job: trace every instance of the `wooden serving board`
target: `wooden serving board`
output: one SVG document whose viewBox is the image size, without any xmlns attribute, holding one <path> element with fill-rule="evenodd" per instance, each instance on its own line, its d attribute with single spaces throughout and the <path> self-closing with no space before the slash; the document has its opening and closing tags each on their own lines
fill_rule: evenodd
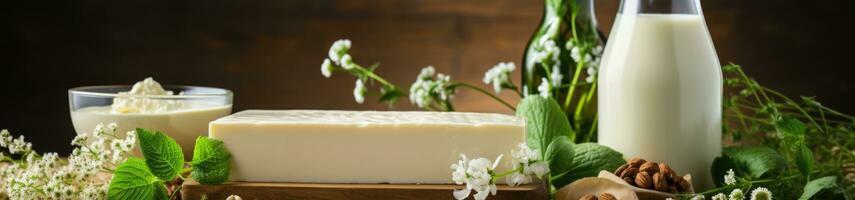
<svg viewBox="0 0 855 200">
<path fill-rule="evenodd" d="M 331 184 L 309 183 L 265 183 L 243 182 L 229 182 L 219 185 L 202 185 L 190 179 L 183 184 L 182 200 L 199 200 L 203 194 L 210 200 L 223 200 L 233 194 L 241 197 L 245 200 L 266 199 L 294 199 L 343 200 L 405 199 L 410 200 L 453 199 L 452 190 L 464 188 L 459 185 L 406 184 Z M 515 187 L 510 187 L 506 185 L 498 185 L 498 193 L 487 198 L 493 200 L 517 200 L 521 199 L 532 200 L 548 200 L 548 193 L 543 183 L 539 185 L 523 185 Z"/>
</svg>

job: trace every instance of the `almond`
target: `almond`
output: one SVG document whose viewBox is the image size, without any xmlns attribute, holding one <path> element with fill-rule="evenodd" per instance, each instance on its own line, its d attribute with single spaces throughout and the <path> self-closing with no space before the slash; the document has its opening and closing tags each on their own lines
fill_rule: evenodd
<svg viewBox="0 0 855 200">
<path fill-rule="evenodd" d="M 614 174 L 618 176 L 628 167 L 628 164 L 623 164 L 625 165 L 622 165 L 614 171 Z"/>
<path fill-rule="evenodd" d="M 655 173 L 652 178 L 653 178 L 653 181 L 654 189 L 660 191 L 667 192 L 668 190 L 668 183 L 664 175 L 661 174 L 663 173 Z"/>
<path fill-rule="evenodd" d="M 659 167 L 657 163 L 653 162 L 646 162 L 639 167 L 639 171 L 642 171 L 647 172 L 651 174 L 655 174 L 655 173 L 659 172 Z"/>
<path fill-rule="evenodd" d="M 616 197 L 609 193 L 601 193 L 599 196 L 599 200 L 617 200 L 617 198 Z"/>
<path fill-rule="evenodd" d="M 597 196 L 596 196 L 592 194 L 587 194 L 589 195 L 586 195 L 580 198 L 579 200 L 598 200 Z"/>
<path fill-rule="evenodd" d="M 628 167 L 630 168 L 625 169 L 619 177 L 625 177 L 634 178 L 637 173 L 639 172 L 638 168 L 632 167 Z"/>
<path fill-rule="evenodd" d="M 633 158 L 627 163 L 632 167 L 637 167 L 644 163 L 648 162 L 647 161 L 643 159 L 639 158 Z"/>
<path fill-rule="evenodd" d="M 636 175 L 635 180 L 636 186 L 641 188 L 650 189 L 651 189 L 653 185 L 652 178 L 647 172 L 640 172 Z"/>
</svg>

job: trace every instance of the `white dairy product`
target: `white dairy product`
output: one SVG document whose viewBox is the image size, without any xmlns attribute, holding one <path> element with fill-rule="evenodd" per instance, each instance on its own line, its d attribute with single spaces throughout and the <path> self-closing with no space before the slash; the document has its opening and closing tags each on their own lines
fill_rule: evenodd
<svg viewBox="0 0 855 200">
<path fill-rule="evenodd" d="M 71 111 L 71 118 L 77 134 L 90 133 L 99 122 L 105 124 L 113 122 L 118 123 L 117 132 L 121 138 L 128 131 L 138 128 L 143 128 L 160 131 L 175 139 L 182 148 L 186 161 L 191 159 L 196 137 L 207 135 L 208 123 L 231 113 L 231 105 L 220 105 L 209 102 L 177 99 L 149 98 L 153 96 L 164 97 L 173 96 L 178 97 L 182 95 L 173 95 L 173 91 L 165 91 L 162 86 L 151 78 L 148 78 L 135 84 L 129 92 L 120 92 L 118 96 L 113 99 L 113 104 L 106 106 L 90 106 Z"/>
<path fill-rule="evenodd" d="M 232 170 L 230 179 L 234 181 L 278 182 L 363 183 L 452 183 L 449 166 L 460 159 L 459 154 L 463 153 L 471 158 L 482 157 L 493 160 L 501 154 L 506 155 L 497 169 L 503 171 L 511 168 L 510 150 L 525 141 L 524 121 L 511 115 L 452 112 L 402 112 L 356 111 L 284 110 L 247 110 L 210 122 L 209 137 L 221 140 L 232 155 Z"/>
<path fill-rule="evenodd" d="M 721 114 L 722 82 L 720 67 L 713 44 L 701 15 L 677 14 L 619 14 L 605 50 L 599 82 L 600 87 L 598 99 L 599 121 L 599 143 L 620 151 L 627 157 L 639 157 L 658 162 L 666 162 L 679 173 L 692 173 L 696 188 L 706 188 L 713 186 L 709 168 L 713 159 L 721 154 Z"/>
</svg>

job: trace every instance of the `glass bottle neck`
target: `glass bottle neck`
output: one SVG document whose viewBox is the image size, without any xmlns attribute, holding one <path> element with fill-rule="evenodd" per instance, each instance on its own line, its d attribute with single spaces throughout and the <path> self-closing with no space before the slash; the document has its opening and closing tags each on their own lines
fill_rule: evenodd
<svg viewBox="0 0 855 200">
<path fill-rule="evenodd" d="M 619 12 L 621 14 L 689 14 L 702 15 L 701 5 L 699 0 L 622 0 Z"/>
</svg>

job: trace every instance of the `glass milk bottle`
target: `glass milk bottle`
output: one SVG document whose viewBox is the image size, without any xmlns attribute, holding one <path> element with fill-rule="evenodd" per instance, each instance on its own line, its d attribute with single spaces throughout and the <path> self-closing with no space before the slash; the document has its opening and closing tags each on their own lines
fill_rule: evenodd
<svg viewBox="0 0 855 200">
<path fill-rule="evenodd" d="M 721 155 L 721 118 L 722 78 L 719 61 L 705 23 L 699 0 L 623 0 L 609 38 L 601 65 L 598 100 L 599 120 L 599 143 L 620 151 L 628 158 L 639 157 L 658 162 L 665 162 L 680 174 L 691 173 L 696 191 L 713 187 L 710 167 L 713 159 Z"/>
</svg>

